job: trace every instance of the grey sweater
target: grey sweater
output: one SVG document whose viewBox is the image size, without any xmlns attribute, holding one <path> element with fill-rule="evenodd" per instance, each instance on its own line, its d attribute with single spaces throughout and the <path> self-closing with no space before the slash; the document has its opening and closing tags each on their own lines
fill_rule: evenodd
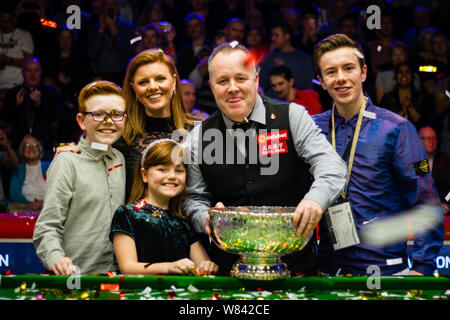
<svg viewBox="0 0 450 320">
<path fill-rule="evenodd" d="M 106 153 L 91 148 L 83 137 L 77 146 L 82 150 L 80 154 L 68 152 L 62 153 L 53 160 L 47 174 L 46 190 L 43 209 L 37 220 L 34 232 L 33 239 L 37 254 L 46 268 L 50 269 L 57 260 L 68 256 L 79 269 L 81 274 L 105 273 L 109 271 L 116 271 L 112 244 L 108 237 L 113 215 L 117 207 L 124 204 L 125 196 L 125 161 L 123 155 L 117 150 L 112 148 Z"/>
</svg>

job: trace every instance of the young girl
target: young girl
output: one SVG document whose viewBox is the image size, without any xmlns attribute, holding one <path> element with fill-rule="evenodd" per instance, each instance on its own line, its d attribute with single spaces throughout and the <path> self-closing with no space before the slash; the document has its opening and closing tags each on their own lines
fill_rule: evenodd
<svg viewBox="0 0 450 320">
<path fill-rule="evenodd" d="M 140 165 L 136 167 L 134 181 L 128 205 L 119 207 L 116 211 L 111 226 L 110 238 L 113 242 L 115 254 L 121 274 L 186 274 L 191 273 L 200 275 L 216 273 L 219 267 L 209 259 L 195 232 L 182 212 L 182 205 L 186 176 L 186 169 L 181 160 L 183 156 L 183 149 L 176 141 L 167 139 L 153 141 L 143 152 Z"/>
</svg>

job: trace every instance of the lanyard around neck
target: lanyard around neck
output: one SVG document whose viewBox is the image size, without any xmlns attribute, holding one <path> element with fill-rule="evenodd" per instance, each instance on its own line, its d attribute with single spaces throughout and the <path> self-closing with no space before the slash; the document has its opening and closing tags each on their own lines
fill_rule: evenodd
<svg viewBox="0 0 450 320">
<path fill-rule="evenodd" d="M 354 134 L 353 135 L 352 143 L 350 151 L 347 176 L 344 192 L 343 191 L 342 197 L 345 199 L 347 195 L 347 190 L 352 169 L 355 152 L 358 139 L 362 123 L 363 115 L 366 107 L 367 101 L 366 97 L 365 100 L 361 106 Z M 332 124 L 331 137 L 332 135 L 332 144 L 335 151 L 336 149 L 335 125 L 334 114 L 335 106 L 333 103 L 331 120 Z"/>
</svg>

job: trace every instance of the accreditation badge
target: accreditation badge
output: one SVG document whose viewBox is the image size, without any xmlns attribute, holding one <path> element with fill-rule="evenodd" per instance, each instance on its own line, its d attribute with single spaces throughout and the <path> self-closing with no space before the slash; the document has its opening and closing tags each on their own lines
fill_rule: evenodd
<svg viewBox="0 0 450 320">
<path fill-rule="evenodd" d="M 329 207 L 325 215 L 328 227 L 328 231 L 330 240 L 333 245 L 334 250 L 337 250 L 352 246 L 360 243 L 360 241 L 356 229 L 349 201 L 345 201 L 345 202 Z"/>
</svg>

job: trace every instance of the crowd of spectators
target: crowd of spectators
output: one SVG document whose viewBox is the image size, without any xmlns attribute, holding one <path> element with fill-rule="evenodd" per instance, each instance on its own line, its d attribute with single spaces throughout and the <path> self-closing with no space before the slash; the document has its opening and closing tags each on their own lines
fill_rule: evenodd
<svg viewBox="0 0 450 320">
<path fill-rule="evenodd" d="M 9 138 L 16 153 L 25 134 L 31 134 L 42 142 L 44 160 L 51 160 L 53 149 L 57 144 L 78 140 L 80 133 L 75 121 L 78 93 L 85 84 L 96 79 L 110 80 L 121 86 L 128 61 L 138 53 L 149 48 L 160 47 L 174 59 L 181 79 L 195 88 L 195 111 L 208 115 L 217 110 L 208 82 L 209 78 L 207 60 L 213 48 L 224 41 L 238 40 L 249 48 L 259 65 L 260 89 L 266 95 L 280 99 L 270 80 L 271 70 L 282 65 L 289 67 L 294 80 L 293 87 L 299 90 L 314 90 L 319 97 L 323 112 L 331 108 L 329 95 L 320 86 L 313 71 L 312 54 L 315 43 L 331 34 L 343 33 L 360 43 L 364 49 L 369 73 L 363 89 L 376 105 L 390 109 L 411 121 L 419 129 L 428 125 L 436 131 L 439 152 L 450 153 L 449 62 L 448 24 L 450 11 L 450 1 L 354 0 L 255 0 L 251 1 L 229 0 L 20 0 L 2 1 L 0 9 L 0 125 Z M 369 29 L 367 7 L 374 4 L 381 8 L 380 29 Z M 76 5 L 81 11 L 66 11 L 70 5 Z M 79 19 L 79 28 L 73 28 L 75 19 Z M 10 188 L 2 181 L 5 192 Z"/>
</svg>

